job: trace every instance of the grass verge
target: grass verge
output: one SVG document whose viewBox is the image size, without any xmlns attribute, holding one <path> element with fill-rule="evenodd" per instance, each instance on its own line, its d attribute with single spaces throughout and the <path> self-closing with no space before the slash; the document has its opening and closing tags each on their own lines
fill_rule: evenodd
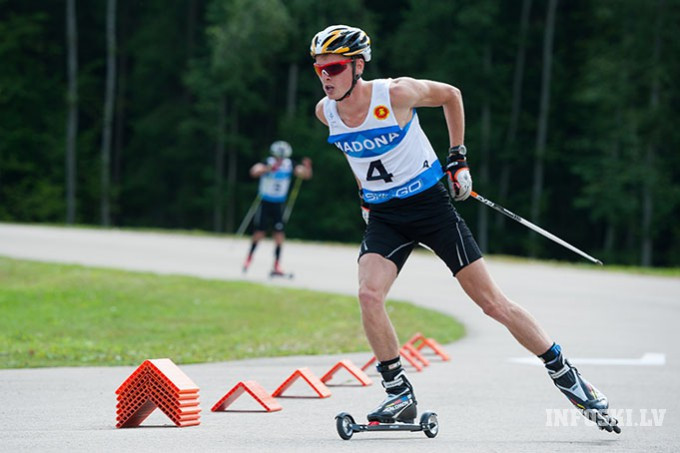
<svg viewBox="0 0 680 453">
<path fill-rule="evenodd" d="M 370 351 L 361 326 L 358 304 L 356 298 L 305 290 L 296 290 L 243 282 L 220 281 L 178 276 L 168 276 L 0 258 L 0 368 L 44 367 L 51 366 L 136 365 L 145 359 L 167 357 L 178 363 L 195 363 L 259 357 Z M 442 343 L 452 342 L 464 335 L 464 327 L 452 317 L 403 302 L 388 301 L 388 310 L 403 343 L 418 330 Z"/>
</svg>

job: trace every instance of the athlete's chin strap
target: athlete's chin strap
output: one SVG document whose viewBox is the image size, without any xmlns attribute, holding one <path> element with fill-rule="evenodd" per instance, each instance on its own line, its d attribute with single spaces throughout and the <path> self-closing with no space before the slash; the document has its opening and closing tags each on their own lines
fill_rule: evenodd
<svg viewBox="0 0 680 453">
<path fill-rule="evenodd" d="M 339 99 L 335 102 L 339 102 L 343 100 L 351 94 L 353 90 L 356 85 L 357 81 L 361 78 L 361 74 L 356 75 L 356 59 L 353 58 L 351 63 L 352 67 L 352 84 L 349 90 Z"/>
</svg>

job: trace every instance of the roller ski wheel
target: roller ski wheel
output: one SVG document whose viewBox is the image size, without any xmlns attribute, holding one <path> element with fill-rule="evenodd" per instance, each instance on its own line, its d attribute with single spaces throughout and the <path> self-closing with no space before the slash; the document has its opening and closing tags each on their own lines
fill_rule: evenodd
<svg viewBox="0 0 680 453">
<path fill-rule="evenodd" d="M 621 429 L 618 425 L 618 421 L 613 417 L 609 416 L 606 412 L 599 411 L 592 409 L 588 410 L 581 410 L 582 414 L 589 420 L 593 422 L 597 425 L 600 430 L 606 431 L 610 433 L 613 432 L 617 434 L 621 434 Z"/>
<path fill-rule="evenodd" d="M 439 425 L 436 413 L 432 412 L 426 412 L 421 415 L 420 424 L 423 428 L 424 433 L 427 437 L 432 438 L 436 437 L 439 431 Z"/>
<path fill-rule="evenodd" d="M 353 425 L 357 425 L 356 424 L 352 416 L 348 413 L 342 412 L 336 416 L 336 425 L 337 431 L 340 437 L 344 440 L 350 440 L 354 433 Z"/>
<path fill-rule="evenodd" d="M 270 273 L 269 278 L 274 278 L 293 279 L 294 275 L 293 273 L 289 273 L 280 271 L 272 270 Z"/>
<path fill-rule="evenodd" d="M 427 412 L 423 413 L 418 424 L 398 422 L 392 423 L 382 423 L 375 421 L 364 424 L 357 424 L 352 416 L 346 412 L 342 412 L 335 416 L 337 432 L 343 440 L 348 440 L 352 438 L 353 434 L 358 432 L 381 431 L 407 431 L 414 432 L 423 431 L 428 438 L 432 438 L 436 437 L 439 431 L 439 425 L 436 412 Z"/>
</svg>

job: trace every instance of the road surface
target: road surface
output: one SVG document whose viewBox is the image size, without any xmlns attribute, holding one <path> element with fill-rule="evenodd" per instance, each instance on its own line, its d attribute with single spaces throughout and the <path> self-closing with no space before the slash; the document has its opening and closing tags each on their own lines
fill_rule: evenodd
<svg viewBox="0 0 680 453">
<path fill-rule="evenodd" d="M 372 371 L 373 387 L 333 386 L 331 398 L 280 398 L 283 411 L 272 413 L 252 412 L 257 406 L 242 396 L 233 407 L 241 412 L 212 413 L 209 408 L 239 381 L 253 379 L 271 392 L 297 368 L 308 367 L 319 377 L 340 359 L 348 358 L 363 365 L 369 354 L 263 359 L 181 366 L 182 370 L 199 385 L 202 411 L 201 426 L 178 429 L 158 410 L 138 429 L 115 429 L 115 390 L 135 367 L 99 367 L 1 370 L 0 451 L 223 451 L 292 452 L 363 451 L 415 452 L 680 451 L 680 279 L 610 272 L 598 267 L 587 268 L 487 259 L 493 276 L 509 297 L 526 307 L 559 343 L 589 380 L 605 393 L 622 418 L 623 432 L 620 436 L 603 432 L 574 416 L 565 398 L 557 391 L 543 369 L 513 339 L 504 328 L 485 316 L 464 294 L 443 264 L 427 250 L 410 257 L 390 296 L 453 315 L 465 324 L 468 334 L 463 340 L 446 346 L 451 362 L 436 361 L 422 372 L 408 372 L 416 388 L 420 411 L 435 410 L 440 417 L 440 436 L 429 440 L 421 433 L 358 433 L 349 441 L 342 441 L 335 432 L 333 415 L 346 410 L 360 419 L 383 398 L 377 375 Z M 0 256 L 220 279 L 242 279 L 240 267 L 249 243 L 244 239 L 188 235 L 20 225 L 0 223 Z M 273 244 L 262 243 L 246 280 L 355 295 L 357 246 L 288 242 L 284 247 L 283 262 L 295 275 L 294 281 L 269 281 Z M 306 386 L 295 384 L 293 394 L 305 396 Z"/>
</svg>

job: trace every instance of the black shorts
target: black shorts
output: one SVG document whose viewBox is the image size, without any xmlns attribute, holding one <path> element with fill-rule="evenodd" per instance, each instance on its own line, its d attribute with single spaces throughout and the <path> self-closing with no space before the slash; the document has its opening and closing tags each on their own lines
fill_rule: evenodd
<svg viewBox="0 0 680 453">
<path fill-rule="evenodd" d="M 253 218 L 253 227 L 255 231 L 266 231 L 270 226 L 276 232 L 282 232 L 284 229 L 283 214 L 285 202 L 275 203 L 262 200 Z"/>
<path fill-rule="evenodd" d="M 369 205 L 370 211 L 369 221 L 364 234 L 359 257 L 367 253 L 376 253 L 394 262 L 400 271 L 414 247 L 420 243 L 432 249 L 446 264 L 455 276 L 464 267 L 482 257 L 481 252 L 470 231 L 451 203 L 448 193 L 442 184 L 440 183 L 421 193 L 405 199 L 394 199 L 385 203 Z"/>
</svg>

